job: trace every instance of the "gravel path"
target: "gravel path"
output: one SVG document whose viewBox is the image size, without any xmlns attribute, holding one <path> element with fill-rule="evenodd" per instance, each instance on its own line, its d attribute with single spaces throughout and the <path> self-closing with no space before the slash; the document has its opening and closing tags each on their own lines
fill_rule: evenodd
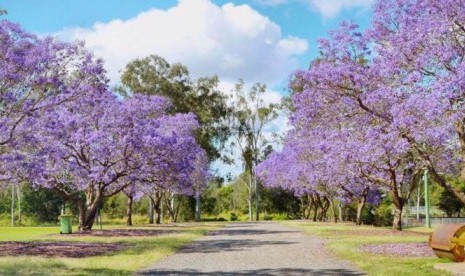
<svg viewBox="0 0 465 276">
<path fill-rule="evenodd" d="M 184 247 L 176 253 L 156 263 L 153 267 L 140 272 L 141 275 L 364 275 L 359 270 L 349 263 L 335 258 L 325 249 L 324 239 L 307 235 L 299 231 L 277 223 L 261 222 L 263 223 L 244 223 L 230 224 L 220 231 L 216 231 Z"/>
</svg>

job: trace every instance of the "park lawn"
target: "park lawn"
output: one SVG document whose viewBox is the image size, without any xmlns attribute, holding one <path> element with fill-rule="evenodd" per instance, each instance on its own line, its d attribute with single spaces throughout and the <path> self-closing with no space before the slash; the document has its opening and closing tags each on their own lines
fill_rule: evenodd
<svg viewBox="0 0 465 276">
<path fill-rule="evenodd" d="M 440 259 L 435 257 L 431 258 L 407 257 L 388 256 L 380 254 L 370 254 L 361 251 L 360 247 L 364 245 L 374 244 L 393 243 L 427 242 L 429 236 L 403 235 L 392 235 L 390 230 L 382 228 L 369 226 L 356 226 L 352 224 L 340 223 L 323 223 L 303 221 L 285 221 L 283 223 L 289 226 L 302 229 L 309 234 L 319 236 L 328 239 L 328 247 L 336 256 L 350 261 L 355 264 L 369 275 L 449 275 L 445 272 L 436 270 L 432 266 L 437 263 L 450 262 L 449 260 Z M 411 228 L 403 231 L 427 232 L 431 232 L 431 229 L 415 228 Z M 372 235 L 366 233 L 372 233 Z"/>
<path fill-rule="evenodd" d="M 49 235 L 60 231 L 58 227 L 0 227 L 0 241 L 72 241 L 114 243 L 123 243 L 129 245 L 126 249 L 108 254 L 90 257 L 80 258 L 25 256 L 0 257 L 0 274 L 17 275 L 29 274 L 50 275 L 61 275 L 65 274 L 78 275 L 88 274 L 121 275 L 133 274 L 137 271 L 151 265 L 160 259 L 174 253 L 179 247 L 200 237 L 209 231 L 221 228 L 225 224 L 217 223 L 203 223 L 193 224 L 184 224 L 180 227 L 165 226 L 153 227 L 135 227 L 130 229 L 150 229 L 175 230 L 173 234 L 154 236 L 130 237 L 106 237 L 62 235 Z M 116 226 L 110 226 L 103 229 L 116 228 Z M 117 229 L 128 229 L 121 226 Z"/>
</svg>

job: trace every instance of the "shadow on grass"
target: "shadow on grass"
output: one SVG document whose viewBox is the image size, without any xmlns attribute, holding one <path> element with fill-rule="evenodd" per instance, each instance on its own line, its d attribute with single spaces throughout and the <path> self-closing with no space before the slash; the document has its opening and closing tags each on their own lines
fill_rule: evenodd
<svg viewBox="0 0 465 276">
<path fill-rule="evenodd" d="M 70 272 L 86 275 L 133 275 L 134 273 L 133 271 L 123 270 L 112 269 L 104 268 L 97 268 L 93 269 L 84 269 L 73 271 Z"/>
<path fill-rule="evenodd" d="M 230 272 L 223 271 L 203 272 L 196 270 L 148 270 L 140 272 L 139 275 L 194 275 L 192 276 L 201 275 L 261 275 L 259 276 L 269 275 L 324 275 L 366 275 L 359 272 L 354 271 L 345 269 L 306 269 L 284 268 L 278 269 L 268 269 L 246 270 L 241 270 Z"/>
</svg>

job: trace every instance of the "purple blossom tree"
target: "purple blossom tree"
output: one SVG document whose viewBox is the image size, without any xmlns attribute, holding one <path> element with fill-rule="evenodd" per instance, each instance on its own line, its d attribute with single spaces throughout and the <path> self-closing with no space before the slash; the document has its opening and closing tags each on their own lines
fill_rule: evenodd
<svg viewBox="0 0 465 276">
<path fill-rule="evenodd" d="M 405 140 L 423 167 L 428 170 L 435 182 L 465 202 L 465 194 L 446 180 L 448 175 L 459 176 L 461 180 L 465 181 L 465 147 L 464 80 L 465 64 L 464 59 L 465 15 L 465 3 L 459 0 L 434 1 L 407 0 L 403 1 L 379 1 L 375 8 L 375 21 L 366 36 L 372 41 L 377 55 L 374 61 L 379 68 L 377 75 L 386 81 L 383 92 L 403 99 L 398 105 L 390 107 L 392 118 L 391 124 Z"/>
<path fill-rule="evenodd" d="M 37 143 L 40 147 L 31 158 L 29 172 L 35 184 L 56 189 L 67 199 L 75 203 L 79 210 L 79 225 L 81 230 L 91 230 L 95 218 L 97 206 L 103 198 L 111 196 L 128 189 L 130 185 L 151 175 L 165 173 L 165 169 L 172 168 L 177 174 L 174 182 L 181 188 L 188 188 L 185 172 L 186 168 L 191 168 L 194 159 L 187 150 L 181 153 L 182 149 L 188 150 L 189 142 L 196 146 L 195 139 L 192 135 L 186 137 L 187 129 L 196 125 L 195 121 L 191 115 L 169 116 L 165 112 L 169 104 L 164 98 L 156 96 L 140 96 L 119 100 L 109 92 L 105 90 L 98 94 L 90 94 L 77 103 L 63 104 L 58 108 L 46 112 L 34 126 L 40 130 L 35 137 Z M 190 116 L 191 123 L 185 118 Z"/>
<path fill-rule="evenodd" d="M 18 137 L 25 135 L 39 114 L 45 110 L 52 109 L 64 103 L 75 101 L 90 91 L 105 89 L 107 81 L 103 68 L 101 60 L 95 59 L 80 43 L 72 44 L 59 42 L 49 37 L 41 38 L 26 32 L 18 25 L 5 20 L 0 20 L 0 151 L 0 170 L 2 182 L 17 181 L 22 175 L 16 163 L 23 158 L 20 152 L 24 150 L 24 141 L 18 141 Z"/>
</svg>

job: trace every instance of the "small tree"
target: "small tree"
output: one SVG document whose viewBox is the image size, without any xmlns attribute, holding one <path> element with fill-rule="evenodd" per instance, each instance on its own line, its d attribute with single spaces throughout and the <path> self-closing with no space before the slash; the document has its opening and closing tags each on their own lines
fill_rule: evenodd
<svg viewBox="0 0 465 276">
<path fill-rule="evenodd" d="M 270 143 L 270 137 L 267 137 L 265 128 L 274 120 L 277 118 L 280 106 L 275 104 L 265 102 L 264 95 L 267 87 L 263 84 L 257 83 L 252 86 L 247 93 L 244 89 L 244 82 L 241 80 L 235 87 L 234 93 L 231 97 L 231 108 L 230 125 L 234 140 L 231 144 L 232 147 L 239 150 L 243 161 L 244 170 L 248 175 L 248 181 L 246 185 L 248 190 L 248 206 L 249 220 L 252 220 L 252 209 L 253 197 L 255 194 L 256 214 L 256 220 L 259 220 L 259 194 L 256 170 L 258 163 L 262 156 L 262 152 Z"/>
</svg>

